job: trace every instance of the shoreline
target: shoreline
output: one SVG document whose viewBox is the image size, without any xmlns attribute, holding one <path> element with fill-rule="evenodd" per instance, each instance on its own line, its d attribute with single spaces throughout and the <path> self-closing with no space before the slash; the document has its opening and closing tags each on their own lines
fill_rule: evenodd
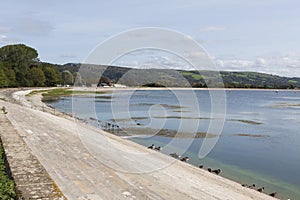
<svg viewBox="0 0 300 200">
<path fill-rule="evenodd" d="M 211 90 L 230 91 L 275 91 L 293 91 L 297 92 L 300 91 L 300 89 L 272 89 L 252 88 L 202 88 L 176 87 L 72 87 L 66 88 L 65 86 L 65 89 L 71 89 L 75 91 L 112 91 L 116 90 L 117 91 L 136 90 L 196 90 L 202 90 L 207 91 Z"/>
<path fill-rule="evenodd" d="M 164 163 L 165 159 L 173 163 L 158 171 L 147 174 L 134 175 L 115 171 L 113 176 L 118 176 L 118 180 L 122 179 L 125 183 L 136 178 L 142 179 L 143 187 L 147 188 L 147 192 L 140 189 L 142 191 L 136 191 L 136 197 L 141 197 L 145 195 L 150 198 L 153 193 L 159 195 L 162 199 L 167 198 L 166 194 L 163 190 L 163 188 L 170 192 L 172 191 L 178 194 L 178 191 L 183 194 L 177 198 L 183 197 L 184 199 L 188 197 L 192 199 L 199 195 L 198 198 L 209 199 L 223 199 L 226 195 L 232 199 L 275 199 L 266 195 L 250 189 L 244 188 L 239 184 L 222 177 L 211 174 L 194 166 L 175 160 L 164 154 L 150 151 L 144 148 L 145 147 L 103 131 L 83 123 L 77 123 L 78 128 L 87 132 L 84 136 L 89 137 L 89 145 L 96 145 L 93 141 L 97 137 L 106 137 L 116 145 L 129 151 L 146 153 L 150 157 L 144 158 L 151 162 L 158 164 Z M 64 126 L 68 126 L 70 128 L 75 119 L 71 119 L 69 115 L 60 116 L 51 116 L 47 113 L 29 108 L 27 108 L 28 112 L 32 114 L 32 118 L 35 114 L 46 120 L 46 128 L 55 128 L 59 132 L 63 130 L 66 131 Z M 48 164 L 47 172 L 50 167 L 50 174 L 54 180 L 58 180 L 57 182 L 63 193 L 68 193 L 68 187 L 64 186 L 63 180 L 58 178 L 60 173 L 51 174 L 51 162 L 47 161 L 46 155 L 39 157 L 42 158 L 41 164 Z M 119 160 L 119 155 L 113 155 L 114 158 L 111 160 L 110 156 L 107 158 L 105 157 L 114 152 L 109 149 L 103 149 L 100 153 L 104 159 L 113 166 L 118 167 L 123 164 L 128 164 L 129 160 L 122 160 L 117 162 L 124 162 L 122 163 L 110 163 L 113 160 Z M 156 176 L 158 186 L 151 187 L 145 184 L 154 178 Z M 30 134 L 26 140 L 32 141 L 28 143 L 34 146 L 37 150 L 41 148 L 39 143 L 34 142 L 34 140 L 30 140 Z M 35 97 L 35 100 L 30 102 L 35 106 L 37 102 L 41 102 L 41 94 L 39 97 Z M 47 121 L 46 118 L 50 118 L 59 123 L 54 127 L 51 126 L 51 121 Z M 144 164 L 137 163 L 137 168 L 143 171 L 143 167 L 148 168 Z M 36 129 L 37 135 L 32 137 L 36 139 L 41 138 L 41 136 L 38 129 Z M 187 181 L 183 185 L 179 182 L 183 177 L 187 177 Z M 102 163 L 97 163 L 99 167 L 105 170 L 107 166 Z M 129 192 L 131 197 L 134 191 L 128 192 L 124 192 L 119 197 L 128 195 Z M 9 105 L 9 112 L 14 109 L 15 105 Z M 110 180 L 109 176 L 104 176 L 104 180 Z M 190 182 L 188 177 L 197 179 L 191 182 Z M 192 190 L 183 190 L 179 187 L 189 188 Z M 177 185 L 174 190 L 174 181 L 179 184 Z M 219 188 L 221 191 L 215 191 L 215 187 Z M 72 133 L 67 131 L 71 139 Z M 189 187 L 195 187 L 199 189 L 195 190 Z M 95 146 L 98 152 L 100 148 Z M 64 140 L 68 146 L 68 142 Z M 62 155 L 57 154 L 58 157 Z M 135 163 L 139 161 L 136 159 Z M 180 169 L 183 171 L 176 171 Z M 36 150 L 35 153 L 39 154 Z M 93 154 L 94 152 L 88 152 Z M 105 196 L 103 192 L 101 194 Z M 63 137 L 63 135 L 58 136 Z"/>
</svg>

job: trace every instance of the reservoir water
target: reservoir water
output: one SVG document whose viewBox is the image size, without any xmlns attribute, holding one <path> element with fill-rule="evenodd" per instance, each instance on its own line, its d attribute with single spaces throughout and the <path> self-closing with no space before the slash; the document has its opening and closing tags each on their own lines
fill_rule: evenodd
<svg viewBox="0 0 300 200">
<path fill-rule="evenodd" d="M 153 143 L 163 147 L 162 153 L 168 154 L 173 153 L 169 148 L 163 148 L 169 144 L 173 145 L 171 149 L 180 151 L 181 144 L 189 144 L 183 152 L 183 156 L 189 156 L 189 162 L 197 166 L 202 165 L 206 168 L 221 168 L 222 172 L 220 175 L 241 183 L 250 184 L 256 184 L 258 188 L 264 186 L 266 194 L 277 191 L 280 199 L 300 199 L 300 115 L 300 91 L 292 91 L 242 90 L 225 90 L 225 99 L 217 99 L 217 101 L 223 101 L 226 108 L 225 115 L 212 115 L 212 111 L 217 114 L 218 110 L 214 110 L 214 105 L 209 91 L 205 90 L 188 91 L 184 90 L 177 91 L 167 90 L 135 90 L 137 91 L 107 92 L 101 94 L 67 97 L 61 97 L 58 101 L 46 102 L 62 112 L 75 112 L 77 116 L 100 128 L 107 129 L 116 134 L 140 144 L 148 146 Z M 208 140 L 218 139 L 216 144 L 209 154 L 203 158 L 199 157 L 199 152 L 206 136 Z M 213 133 L 210 125 L 214 120 L 222 128 L 220 133 Z M 180 131 L 180 136 L 176 135 Z"/>
</svg>

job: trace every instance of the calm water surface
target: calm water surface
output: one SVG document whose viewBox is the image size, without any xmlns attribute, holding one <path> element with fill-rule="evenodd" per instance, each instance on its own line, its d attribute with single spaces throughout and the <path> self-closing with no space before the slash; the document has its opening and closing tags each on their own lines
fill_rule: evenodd
<svg viewBox="0 0 300 200">
<path fill-rule="evenodd" d="M 224 126 L 220 137 L 215 147 L 205 158 L 201 159 L 197 156 L 204 139 L 200 137 L 193 139 L 191 144 L 184 154 L 190 157 L 190 163 L 197 165 L 202 165 L 206 168 L 222 168 L 222 176 L 242 183 L 253 184 L 266 187 L 266 193 L 277 191 L 282 198 L 300 199 L 300 155 L 300 91 L 258 91 L 226 90 L 226 112 Z M 171 150 L 181 149 L 180 144 L 190 141 L 194 132 L 207 132 L 210 122 L 216 119 L 211 116 L 212 104 L 209 92 L 200 90 L 194 91 L 195 96 L 191 95 L 191 91 L 179 91 L 175 94 L 171 91 L 142 91 L 124 92 L 117 94 L 113 93 L 99 94 L 88 97 L 64 97 L 57 101 L 48 103 L 61 111 L 66 112 L 74 112 L 80 117 L 96 125 L 92 118 L 97 118 L 104 129 L 107 122 L 118 125 L 127 130 L 127 134 L 137 135 L 128 139 L 143 145 L 147 146 L 153 143 L 163 147 L 173 141 L 174 145 Z M 178 129 L 186 133 L 184 138 L 175 138 L 156 133 L 159 128 L 175 134 Z M 168 148 L 163 153 L 174 153 Z M 123 96 L 129 95 L 128 100 Z M 196 99 L 197 105 L 192 101 Z M 144 136 L 145 133 L 153 135 Z"/>
</svg>

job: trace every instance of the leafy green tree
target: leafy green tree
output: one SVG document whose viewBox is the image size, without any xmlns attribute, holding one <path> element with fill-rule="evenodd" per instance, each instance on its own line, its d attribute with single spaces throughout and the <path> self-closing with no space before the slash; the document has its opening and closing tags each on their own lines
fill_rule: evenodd
<svg viewBox="0 0 300 200">
<path fill-rule="evenodd" d="M 44 73 L 42 69 L 38 67 L 34 67 L 30 69 L 28 75 L 28 80 L 30 80 L 30 84 L 29 86 L 39 87 L 44 86 L 46 78 L 45 77 Z"/>
<path fill-rule="evenodd" d="M 23 44 L 19 44 L 15 45 L 8 45 L 1 48 L 0 49 L 0 62 L 2 62 L 6 67 L 11 69 L 14 71 L 15 75 L 15 85 L 18 86 L 30 86 L 31 82 L 28 78 L 28 73 L 30 73 L 30 66 L 38 62 L 38 54 L 36 50 Z"/>
<path fill-rule="evenodd" d="M 73 85 L 74 81 L 74 78 L 71 72 L 67 70 L 64 70 L 62 73 L 62 77 L 63 85 Z"/>
<path fill-rule="evenodd" d="M 26 74 L 27 72 L 28 74 L 28 70 L 26 70 L 26 73 L 21 71 L 17 70 L 16 73 L 16 86 L 30 86 L 30 81 L 26 78 Z"/>
<path fill-rule="evenodd" d="M 16 76 L 14 70 L 10 69 L 11 68 L 4 67 L 3 69 L 5 73 L 8 80 L 8 87 L 15 87 L 16 85 Z"/>
<path fill-rule="evenodd" d="M 0 65 L 0 88 L 3 87 L 7 87 L 8 85 L 8 79 L 2 66 L 1 67 L 1 62 Z"/>
<path fill-rule="evenodd" d="M 55 68 L 50 64 L 43 64 L 43 69 L 46 80 L 45 81 L 45 85 L 48 86 L 55 86 L 62 83 L 62 79 L 61 75 L 57 69 Z"/>
<path fill-rule="evenodd" d="M 0 49 L 0 61 L 4 62 L 8 62 L 13 63 L 17 66 L 18 65 L 21 63 L 29 63 L 33 62 L 38 61 L 38 54 L 36 50 L 23 44 L 18 44 L 16 45 L 8 45 L 1 48 Z"/>
</svg>

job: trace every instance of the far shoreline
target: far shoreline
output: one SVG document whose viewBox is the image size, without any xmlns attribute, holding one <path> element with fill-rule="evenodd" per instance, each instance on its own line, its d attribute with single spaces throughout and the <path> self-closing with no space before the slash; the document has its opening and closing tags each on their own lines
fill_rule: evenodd
<svg viewBox="0 0 300 200">
<path fill-rule="evenodd" d="M 71 89 L 75 91 L 97 91 L 101 90 L 106 91 L 112 91 L 117 90 L 115 91 L 120 91 L 125 90 L 123 91 L 130 90 L 196 90 L 194 91 L 199 90 L 208 91 L 212 90 L 216 91 L 220 90 L 220 91 L 224 90 L 225 91 L 296 91 L 294 92 L 300 91 L 300 89 L 273 89 L 253 88 L 206 88 L 178 87 L 57 87 L 60 88 Z"/>
<path fill-rule="evenodd" d="M 294 92 L 299 92 L 300 88 L 294 89 L 275 89 L 271 88 L 267 89 L 261 88 L 203 88 L 183 87 L 80 87 L 72 86 L 68 87 L 60 86 L 58 87 L 18 87 L 4 88 L 0 88 L 0 90 L 4 91 L 5 90 L 9 91 L 14 91 L 14 92 L 22 90 L 33 90 L 31 91 L 44 90 L 63 89 L 77 91 L 88 91 L 92 92 L 99 91 L 118 91 L 145 90 L 184 90 L 193 90 L 197 91 L 198 90 L 209 91 L 211 90 L 216 91 L 220 90 L 221 91 L 276 91 L 274 92 L 279 91 L 278 92 L 282 91 L 287 92 L 285 91 Z"/>
</svg>

